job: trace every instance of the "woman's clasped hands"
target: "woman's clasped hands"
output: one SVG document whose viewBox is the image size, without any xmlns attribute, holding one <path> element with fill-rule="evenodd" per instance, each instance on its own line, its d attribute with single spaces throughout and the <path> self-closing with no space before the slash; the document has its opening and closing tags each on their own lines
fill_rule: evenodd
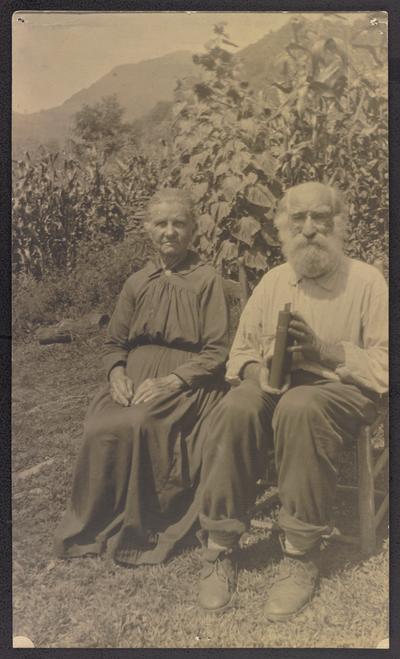
<svg viewBox="0 0 400 659">
<path fill-rule="evenodd" d="M 155 378 L 148 378 L 141 383 L 135 392 L 134 391 L 132 380 L 126 375 L 125 368 L 121 366 L 117 366 L 110 372 L 110 394 L 113 401 L 125 407 L 135 404 L 143 403 L 147 403 L 162 395 L 167 395 L 176 391 L 181 391 L 184 387 L 184 383 L 177 375 L 171 374 L 167 376 Z"/>
<path fill-rule="evenodd" d="M 110 388 L 110 393 L 111 397 L 114 402 L 126 407 L 131 404 L 133 396 L 133 382 L 126 374 L 124 366 L 115 366 L 111 371 L 109 376 Z"/>
</svg>

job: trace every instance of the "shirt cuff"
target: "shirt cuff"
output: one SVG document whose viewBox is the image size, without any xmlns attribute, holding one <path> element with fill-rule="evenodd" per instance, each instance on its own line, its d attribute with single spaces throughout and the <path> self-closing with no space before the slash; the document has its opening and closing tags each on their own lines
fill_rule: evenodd
<svg viewBox="0 0 400 659">
<path fill-rule="evenodd" d="M 182 390 L 189 389 L 190 389 L 190 386 L 186 380 L 179 374 L 174 371 L 170 374 L 173 375 L 174 375 L 182 382 L 183 386 Z"/>
<path fill-rule="evenodd" d="M 343 341 L 339 343 L 343 346 L 345 353 L 345 357 L 344 362 L 336 367 L 335 372 L 342 382 L 355 385 L 362 388 L 373 391 L 379 394 L 385 393 L 387 389 L 384 384 L 385 378 L 385 373 L 384 369 L 378 367 L 374 374 L 372 371 L 372 367 L 368 368 L 368 361 L 369 357 L 366 351 L 361 349 L 350 342 Z"/>
<path fill-rule="evenodd" d="M 260 364 L 262 363 L 261 359 L 254 356 L 246 355 L 248 356 L 241 355 L 240 357 L 239 355 L 228 361 L 226 375 L 226 381 L 234 385 L 238 385 L 242 381 L 242 377 L 241 377 L 243 369 L 248 363 L 255 363 Z"/>
<path fill-rule="evenodd" d="M 249 359 L 251 360 L 246 361 L 240 368 L 238 375 L 239 379 L 242 380 L 244 379 L 243 374 L 244 370 L 246 366 L 253 363 L 259 365 L 260 363 L 260 362 L 253 359 Z"/>
<path fill-rule="evenodd" d="M 126 360 L 124 360 L 120 359 L 110 364 L 111 363 L 107 362 L 106 365 L 107 380 L 109 380 L 111 372 L 115 367 L 120 366 L 126 367 Z"/>
</svg>

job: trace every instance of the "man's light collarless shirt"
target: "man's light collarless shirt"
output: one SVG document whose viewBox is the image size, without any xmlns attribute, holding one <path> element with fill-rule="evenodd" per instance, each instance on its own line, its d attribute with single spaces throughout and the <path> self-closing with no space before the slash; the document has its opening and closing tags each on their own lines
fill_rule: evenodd
<svg viewBox="0 0 400 659">
<path fill-rule="evenodd" d="M 227 380 L 234 384 L 240 382 L 240 373 L 245 364 L 252 361 L 259 362 L 271 351 L 279 313 L 287 302 L 291 304 L 291 310 L 299 312 L 322 342 L 332 344 L 342 344 L 345 354 L 345 361 L 333 371 L 314 362 L 304 360 L 299 352 L 294 356 L 292 370 L 299 369 L 310 371 L 325 378 L 356 384 L 381 394 L 387 391 L 388 385 L 388 289 L 384 277 L 374 266 L 343 256 L 335 271 L 322 277 L 313 279 L 299 278 L 287 262 L 267 272 L 255 289 L 242 314 L 237 333 L 231 350 L 227 368 Z"/>
</svg>

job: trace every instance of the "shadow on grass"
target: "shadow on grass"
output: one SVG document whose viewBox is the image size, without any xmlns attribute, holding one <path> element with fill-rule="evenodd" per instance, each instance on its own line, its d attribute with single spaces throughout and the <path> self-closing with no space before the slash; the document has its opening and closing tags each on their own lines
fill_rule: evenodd
<svg viewBox="0 0 400 659">
<path fill-rule="evenodd" d="M 250 571 L 257 571 L 281 560 L 282 556 L 282 552 L 277 533 L 275 532 L 270 532 L 267 537 L 264 537 L 251 543 L 243 546 L 237 556 L 240 567 Z"/>
<path fill-rule="evenodd" d="M 265 532 L 257 538 L 257 530 L 250 532 L 249 542 L 245 542 L 237 556 L 240 567 L 250 571 L 257 571 L 277 563 L 282 559 L 282 551 L 279 540 L 279 532 L 276 527 L 272 530 Z M 346 568 L 354 568 L 366 559 L 361 553 L 360 547 L 356 544 L 349 544 L 337 541 L 331 541 L 322 549 L 319 562 L 322 576 L 328 578 L 332 577 Z M 342 495 L 336 500 L 335 511 L 335 522 L 338 528 L 345 534 L 358 535 L 358 514 L 356 502 L 350 495 Z M 378 530 L 376 554 L 382 551 L 387 534 L 386 524 L 381 524 Z M 276 515 L 272 512 L 270 516 L 263 517 L 271 522 L 276 521 Z"/>
</svg>

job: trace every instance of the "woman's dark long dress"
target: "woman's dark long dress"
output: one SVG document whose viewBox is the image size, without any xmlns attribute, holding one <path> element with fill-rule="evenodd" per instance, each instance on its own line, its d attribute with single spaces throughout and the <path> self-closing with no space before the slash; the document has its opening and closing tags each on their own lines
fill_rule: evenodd
<svg viewBox="0 0 400 659">
<path fill-rule="evenodd" d="M 184 381 L 186 388 L 148 402 L 124 407 L 112 401 L 108 386 L 97 395 L 89 407 L 85 423 L 84 438 L 74 476 L 71 503 L 56 533 L 55 549 L 58 556 L 66 558 L 108 550 L 116 561 L 128 564 L 157 563 L 167 559 L 176 545 L 190 530 L 197 519 L 196 485 L 200 469 L 203 437 L 200 431 L 203 422 L 225 391 L 223 376 L 227 350 L 227 313 L 221 278 L 211 267 L 202 263 L 196 254 L 189 252 L 183 261 L 172 271 L 163 270 L 159 262 L 151 262 L 126 280 L 110 323 L 104 351 L 104 359 L 107 375 L 116 364 L 124 364 L 135 388 L 147 378 L 159 377 L 174 373 Z"/>
</svg>

